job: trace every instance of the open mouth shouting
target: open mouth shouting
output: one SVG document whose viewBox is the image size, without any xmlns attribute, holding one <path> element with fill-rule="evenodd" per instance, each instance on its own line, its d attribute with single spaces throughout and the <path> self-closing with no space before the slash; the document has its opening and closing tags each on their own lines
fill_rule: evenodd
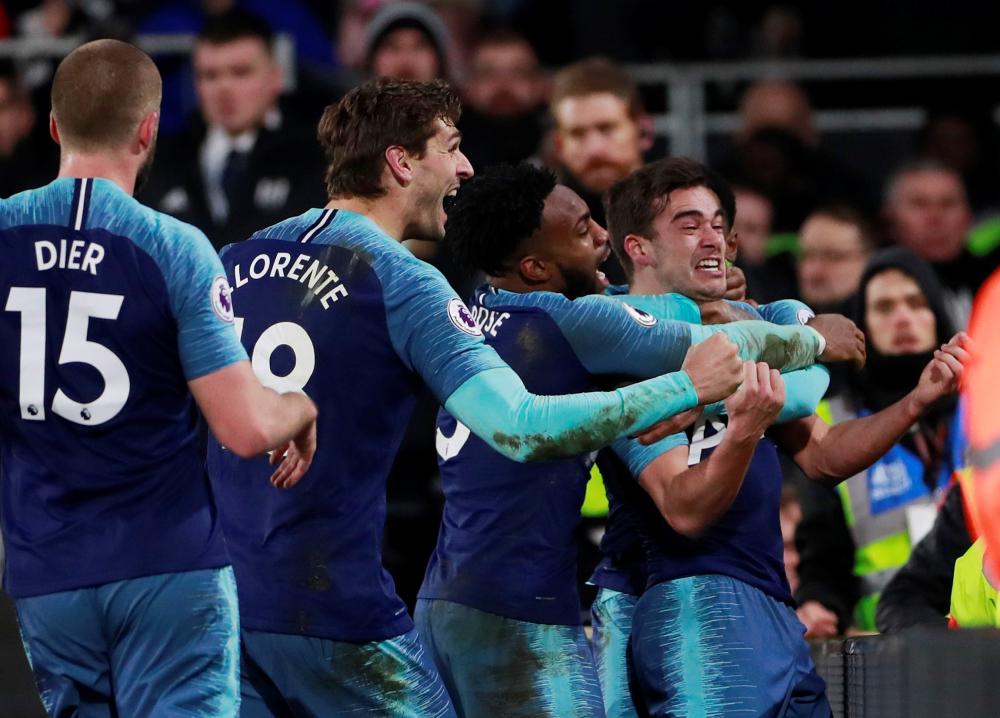
<svg viewBox="0 0 1000 718">
<path fill-rule="evenodd" d="M 710 256 L 700 259 L 695 265 L 695 269 L 696 275 L 711 278 L 725 278 L 725 266 L 721 256 Z"/>
<path fill-rule="evenodd" d="M 598 263 L 598 265 L 595 271 L 597 285 L 599 290 L 603 291 L 610 283 L 605 274 L 600 267 L 606 264 L 611 254 L 611 250 L 610 247 L 606 247 Z"/>
</svg>

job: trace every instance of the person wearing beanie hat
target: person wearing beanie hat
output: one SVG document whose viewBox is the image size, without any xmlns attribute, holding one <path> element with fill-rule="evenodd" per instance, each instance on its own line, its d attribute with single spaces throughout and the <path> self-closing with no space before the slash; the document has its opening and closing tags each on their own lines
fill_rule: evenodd
<svg viewBox="0 0 1000 718">
<path fill-rule="evenodd" d="M 952 396 L 941 399 L 923 415 L 893 449 L 868 470 L 855 475 L 824 496 L 814 491 L 804 504 L 804 516 L 798 530 L 800 588 L 795 597 L 800 603 L 799 615 L 813 636 L 823 637 L 855 626 L 865 630 L 875 630 L 875 614 L 881 592 L 910 555 L 911 549 L 933 524 L 937 505 L 954 472 L 964 465 L 965 442 L 955 409 L 957 400 Z M 943 289 L 930 264 L 905 249 L 893 248 L 877 253 L 865 266 L 853 309 L 855 322 L 865 333 L 868 344 L 868 364 L 850 378 L 846 392 L 821 404 L 820 415 L 831 424 L 878 412 L 909 393 L 940 345 L 954 333 Z"/>
<path fill-rule="evenodd" d="M 448 55 L 451 43 L 447 27 L 435 12 L 421 3 L 404 1 L 387 5 L 373 17 L 368 27 L 365 57 L 365 67 L 372 76 L 384 78 L 423 81 L 448 77 Z"/>
</svg>

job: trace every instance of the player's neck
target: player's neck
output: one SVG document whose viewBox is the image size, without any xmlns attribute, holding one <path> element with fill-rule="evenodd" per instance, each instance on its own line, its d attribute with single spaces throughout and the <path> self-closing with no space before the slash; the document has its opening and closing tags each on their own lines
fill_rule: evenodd
<svg viewBox="0 0 1000 718">
<path fill-rule="evenodd" d="M 110 181 L 117 185 L 130 196 L 134 193 L 137 170 L 133 162 L 110 154 L 91 154 L 72 151 L 64 151 L 61 157 L 58 178 L 102 178 Z"/>
<path fill-rule="evenodd" d="M 657 278 L 651 274 L 640 270 L 635 272 L 629 284 L 629 294 L 636 295 L 658 295 L 671 292 L 673 290 L 664 288 Z"/>
<path fill-rule="evenodd" d="M 561 293 L 563 288 L 550 280 L 531 283 L 527 282 L 519 275 L 512 273 L 513 274 L 502 276 L 488 276 L 487 280 L 490 285 L 496 289 L 516 293 L 528 293 L 538 291 L 545 291 Z"/>
<path fill-rule="evenodd" d="M 400 242 L 405 238 L 405 223 L 400 220 L 406 214 L 400 211 L 395 202 L 390 201 L 390 197 L 383 197 L 372 199 L 357 197 L 338 197 L 330 200 L 325 207 L 329 209 L 340 209 L 362 215 L 374 222 L 386 234 Z"/>
</svg>

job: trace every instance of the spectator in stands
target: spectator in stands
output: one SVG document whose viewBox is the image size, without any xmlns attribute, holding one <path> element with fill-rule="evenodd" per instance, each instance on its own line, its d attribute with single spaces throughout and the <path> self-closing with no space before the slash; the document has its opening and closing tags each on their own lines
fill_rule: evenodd
<svg viewBox="0 0 1000 718">
<path fill-rule="evenodd" d="M 992 106 L 988 109 L 958 108 L 932 109 L 915 142 L 915 156 L 925 159 L 935 160 L 956 171 L 962 178 L 971 207 L 976 214 L 999 209 L 1000 199 L 1000 167 L 998 163 L 998 149 L 992 119 Z"/>
<path fill-rule="evenodd" d="M 734 184 L 737 209 L 734 228 L 739 244 L 737 265 L 745 272 L 748 296 L 760 304 L 798 296 L 795 278 L 795 258 L 790 252 L 779 252 L 772 255 L 771 238 L 772 233 L 773 205 L 767 195 L 749 185 Z"/>
<path fill-rule="evenodd" d="M 816 210 L 808 216 L 799 233 L 798 282 L 801 299 L 817 312 L 847 313 L 849 300 L 854 296 L 867 261 L 873 250 L 871 232 L 863 216 L 853 209 L 845 206 L 830 206 Z"/>
<path fill-rule="evenodd" d="M 303 0 L 167 0 L 154 3 L 133 3 L 146 11 L 135 24 L 140 34 L 197 35 L 209 19 L 224 15 L 237 8 L 262 18 L 275 33 L 289 36 L 293 51 L 297 101 L 307 105 L 318 121 L 323 108 L 335 97 L 343 93 L 346 82 L 330 37 L 319 5 Z M 184 123 L 197 106 L 193 85 L 193 71 L 187 57 L 173 53 L 153 56 L 164 78 L 164 92 L 161 110 L 160 131 L 163 136 L 184 130 Z"/>
<path fill-rule="evenodd" d="M 782 537 L 784 545 L 783 561 L 790 591 L 794 594 L 798 589 L 799 583 L 798 573 L 799 555 L 795 542 L 796 531 L 802 517 L 802 509 L 798 490 L 794 484 L 786 481 L 782 486 L 779 516 Z"/>
<path fill-rule="evenodd" d="M 833 205 L 815 210 L 806 220 L 799 232 L 796 268 L 799 297 L 818 313 L 830 312 L 848 314 L 864 268 L 874 248 L 871 231 L 864 217 L 854 209 L 843 205 Z M 851 371 L 850 367 L 842 364 L 830 366 L 831 378 L 827 396 L 834 396 L 844 390 Z"/>
<path fill-rule="evenodd" d="M 594 219 L 603 226 L 605 222 L 603 199 L 610 186 L 644 164 L 644 155 L 652 146 L 652 120 L 646 113 L 636 84 L 623 68 L 604 58 L 589 58 L 572 64 L 560 70 L 554 78 L 550 109 L 554 124 L 554 145 L 562 182 L 573 189 L 586 201 Z M 624 282 L 624 274 L 616 263 L 605 271 L 612 283 Z"/>
<path fill-rule="evenodd" d="M 367 39 L 365 55 L 367 72 L 376 77 L 410 80 L 426 81 L 437 78 L 447 78 L 449 73 L 448 61 L 451 44 L 447 28 L 435 12 L 421 3 L 404 1 L 387 5 L 374 16 L 367 28 Z"/>
<path fill-rule="evenodd" d="M 972 214 L 961 177 L 956 171 L 934 160 L 917 160 L 903 165 L 892 174 L 886 185 L 883 208 L 889 237 L 894 243 L 911 251 L 931 263 L 945 289 L 945 299 L 952 324 L 961 328 L 967 325 L 973 294 L 1000 262 L 1000 249 L 975 258 L 966 246 L 972 220 Z"/>
<path fill-rule="evenodd" d="M 43 128 L 37 121 L 37 114 L 14 66 L 9 62 L 0 60 L 0 197 L 7 197 L 20 191 L 46 184 L 58 169 L 58 147 L 48 136 L 47 125 Z"/>
<path fill-rule="evenodd" d="M 828 636 L 832 613 L 841 632 L 852 626 L 874 631 L 878 596 L 896 571 L 909 559 L 911 549 L 932 526 L 936 501 L 955 470 L 964 464 L 964 438 L 957 423 L 954 401 L 944 401 L 917 421 L 909 434 L 872 467 L 826 492 L 814 487 L 803 498 L 803 519 L 796 534 L 800 555 L 799 616 L 813 637 Z M 855 322 L 864 330 L 869 345 L 866 368 L 854 375 L 847 392 L 821 404 L 819 414 L 831 424 L 876 412 L 898 400 L 916 385 L 935 348 L 953 335 L 941 287 L 928 263 L 906 251 L 895 247 L 872 256 L 860 280 Z"/>
<path fill-rule="evenodd" d="M 544 105 L 547 93 L 547 83 L 533 48 L 524 36 L 509 30 L 498 30 L 484 36 L 474 49 L 463 89 L 464 106 L 459 128 L 463 134 L 462 149 L 475 167 L 484 167 L 502 162 L 515 163 L 533 156 L 538 150 L 543 136 Z"/>
<path fill-rule="evenodd" d="M 265 22 L 238 9 L 207 21 L 196 42 L 193 56 L 201 117 L 188 133 L 164 142 L 163 158 L 144 197 L 155 208 L 189 222 L 204 230 L 216 247 L 244 239 L 253 232 L 291 214 L 325 204 L 322 153 L 318 151 L 312 124 L 301 122 L 279 106 L 283 77 L 273 55 L 271 30 Z"/>
<path fill-rule="evenodd" d="M 892 633 L 916 626 L 945 627 L 951 596 L 957 561 L 973 544 L 967 527 L 971 525 L 961 485 L 956 480 L 948 489 L 941 508 L 929 533 L 915 546 L 906 564 L 897 571 L 884 590 L 879 600 L 876 612 L 876 626 L 881 633 Z M 958 472 L 962 484 L 971 479 L 966 470 Z"/>
<path fill-rule="evenodd" d="M 749 183 L 765 193 L 772 201 L 774 208 L 774 231 L 795 233 L 811 210 L 822 205 L 839 202 L 867 208 L 873 205 L 871 194 L 858 179 L 822 148 L 808 99 L 800 86 L 784 81 L 764 81 L 751 85 L 745 92 L 740 103 L 741 126 L 734 136 L 734 146 L 730 157 L 720 165 L 724 174 L 735 184 Z"/>
<path fill-rule="evenodd" d="M 811 105 L 804 91 L 797 85 L 791 82 L 778 80 L 768 80 L 752 84 L 741 97 L 739 111 L 742 123 L 737 136 L 737 142 L 745 142 L 758 131 L 764 129 L 781 129 L 795 137 L 804 145 L 814 147 L 819 145 L 819 135 L 814 125 Z"/>
</svg>

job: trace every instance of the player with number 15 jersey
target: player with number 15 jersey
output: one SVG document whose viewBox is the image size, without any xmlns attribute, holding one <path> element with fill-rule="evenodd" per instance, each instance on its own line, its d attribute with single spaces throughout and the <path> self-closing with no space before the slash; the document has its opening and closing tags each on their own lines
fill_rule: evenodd
<svg viewBox="0 0 1000 718">
<path fill-rule="evenodd" d="M 0 202 L 0 460 L 2 464 L 2 523 L 7 555 L 3 586 L 15 599 L 21 632 L 45 707 L 51 715 L 235 715 L 237 708 L 237 607 L 234 584 L 205 467 L 196 400 L 212 428 L 243 455 L 258 453 L 310 431 L 316 409 L 301 395 L 279 396 L 256 382 L 234 331 L 229 289 L 219 260 L 201 231 L 140 205 L 131 195 L 138 177 L 153 158 L 161 81 L 151 58 L 129 44 L 110 40 L 85 44 L 61 62 L 53 84 L 53 136 L 62 146 L 59 179 Z M 311 444 L 295 441 L 295 467 L 311 458 Z"/>
</svg>

